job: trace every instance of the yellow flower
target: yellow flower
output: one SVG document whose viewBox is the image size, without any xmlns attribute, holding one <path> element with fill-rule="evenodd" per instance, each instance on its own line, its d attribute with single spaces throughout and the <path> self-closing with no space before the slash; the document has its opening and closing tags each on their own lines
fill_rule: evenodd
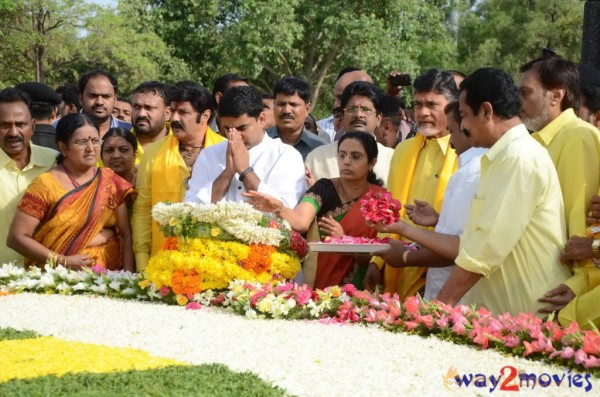
<svg viewBox="0 0 600 397">
<path fill-rule="evenodd" d="M 218 227 L 212 227 L 210 233 L 212 237 L 216 237 L 220 235 L 221 233 L 221 229 Z"/>
<path fill-rule="evenodd" d="M 188 298 L 184 295 L 178 295 L 180 294 L 176 295 L 176 300 L 179 305 L 182 306 L 186 305 L 188 302 Z"/>
<path fill-rule="evenodd" d="M 177 225 L 177 219 L 174 217 L 169 220 L 169 226 L 172 226 L 173 227 Z"/>
<path fill-rule="evenodd" d="M 61 376 L 67 373 L 87 372 L 94 373 L 105 373 L 132 370 L 142 370 L 183 364 L 174 360 L 155 357 L 146 352 L 129 348 L 117 348 L 86 343 L 65 341 L 52 337 L 41 337 L 33 339 L 9 340 L 0 341 L 0 383 L 13 379 L 34 378 L 49 375 Z"/>
<path fill-rule="evenodd" d="M 145 290 L 147 288 L 153 283 L 149 280 L 146 279 L 141 281 L 138 284 L 138 286 Z"/>
</svg>

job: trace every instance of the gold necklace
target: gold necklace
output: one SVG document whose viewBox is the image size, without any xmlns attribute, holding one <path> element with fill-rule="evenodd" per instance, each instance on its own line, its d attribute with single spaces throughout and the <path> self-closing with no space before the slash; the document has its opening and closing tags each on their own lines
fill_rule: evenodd
<svg viewBox="0 0 600 397">
<path fill-rule="evenodd" d="M 190 171 L 193 166 L 199 154 L 203 147 L 203 145 L 187 146 L 180 144 L 179 148 L 180 154 L 186 165 Z"/>
</svg>

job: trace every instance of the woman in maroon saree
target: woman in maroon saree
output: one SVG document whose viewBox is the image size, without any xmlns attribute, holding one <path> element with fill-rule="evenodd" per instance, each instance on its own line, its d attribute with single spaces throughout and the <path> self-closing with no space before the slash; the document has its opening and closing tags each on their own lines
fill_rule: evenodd
<svg viewBox="0 0 600 397">
<path fill-rule="evenodd" d="M 360 199 L 369 191 L 374 192 L 382 190 L 382 181 L 377 178 L 373 171 L 378 152 L 376 141 L 372 135 L 362 132 L 348 132 L 338 141 L 338 164 L 341 177 L 330 179 L 320 179 L 308 190 L 294 209 L 284 207 L 280 201 L 264 194 L 252 191 L 244 194 L 258 210 L 272 212 L 289 222 L 292 228 L 301 233 L 306 233 L 316 216 L 320 236 L 334 236 L 375 237 L 377 232 L 367 226 L 360 212 Z M 365 257 L 365 263 L 358 263 L 356 256 L 330 253 L 318 253 L 314 288 L 324 288 L 328 286 L 350 283 L 361 289 L 369 258 Z"/>
</svg>

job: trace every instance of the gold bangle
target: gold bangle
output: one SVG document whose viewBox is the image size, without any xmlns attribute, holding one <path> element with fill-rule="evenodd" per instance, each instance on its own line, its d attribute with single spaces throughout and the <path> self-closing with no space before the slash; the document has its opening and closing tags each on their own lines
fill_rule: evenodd
<svg viewBox="0 0 600 397">
<path fill-rule="evenodd" d="M 407 265 L 408 264 L 407 261 L 409 250 L 405 250 L 402 257 L 402 261 L 404 265 Z"/>
</svg>

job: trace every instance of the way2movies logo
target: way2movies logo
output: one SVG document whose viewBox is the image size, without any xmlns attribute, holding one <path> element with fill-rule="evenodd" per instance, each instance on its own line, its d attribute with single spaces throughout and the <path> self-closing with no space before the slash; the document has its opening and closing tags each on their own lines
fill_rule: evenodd
<svg viewBox="0 0 600 397">
<path fill-rule="evenodd" d="M 444 376 L 442 374 L 443 384 L 446 389 L 453 391 L 469 388 L 484 389 L 488 389 L 490 393 L 496 391 L 508 391 L 533 390 L 557 388 L 567 388 L 582 389 L 589 393 L 592 389 L 591 374 L 572 373 L 572 369 L 561 373 L 529 373 L 522 369 L 518 370 L 513 366 L 505 366 L 501 368 L 498 374 L 487 375 L 482 373 L 471 373 L 459 374 L 457 369 L 452 365 Z"/>
</svg>

